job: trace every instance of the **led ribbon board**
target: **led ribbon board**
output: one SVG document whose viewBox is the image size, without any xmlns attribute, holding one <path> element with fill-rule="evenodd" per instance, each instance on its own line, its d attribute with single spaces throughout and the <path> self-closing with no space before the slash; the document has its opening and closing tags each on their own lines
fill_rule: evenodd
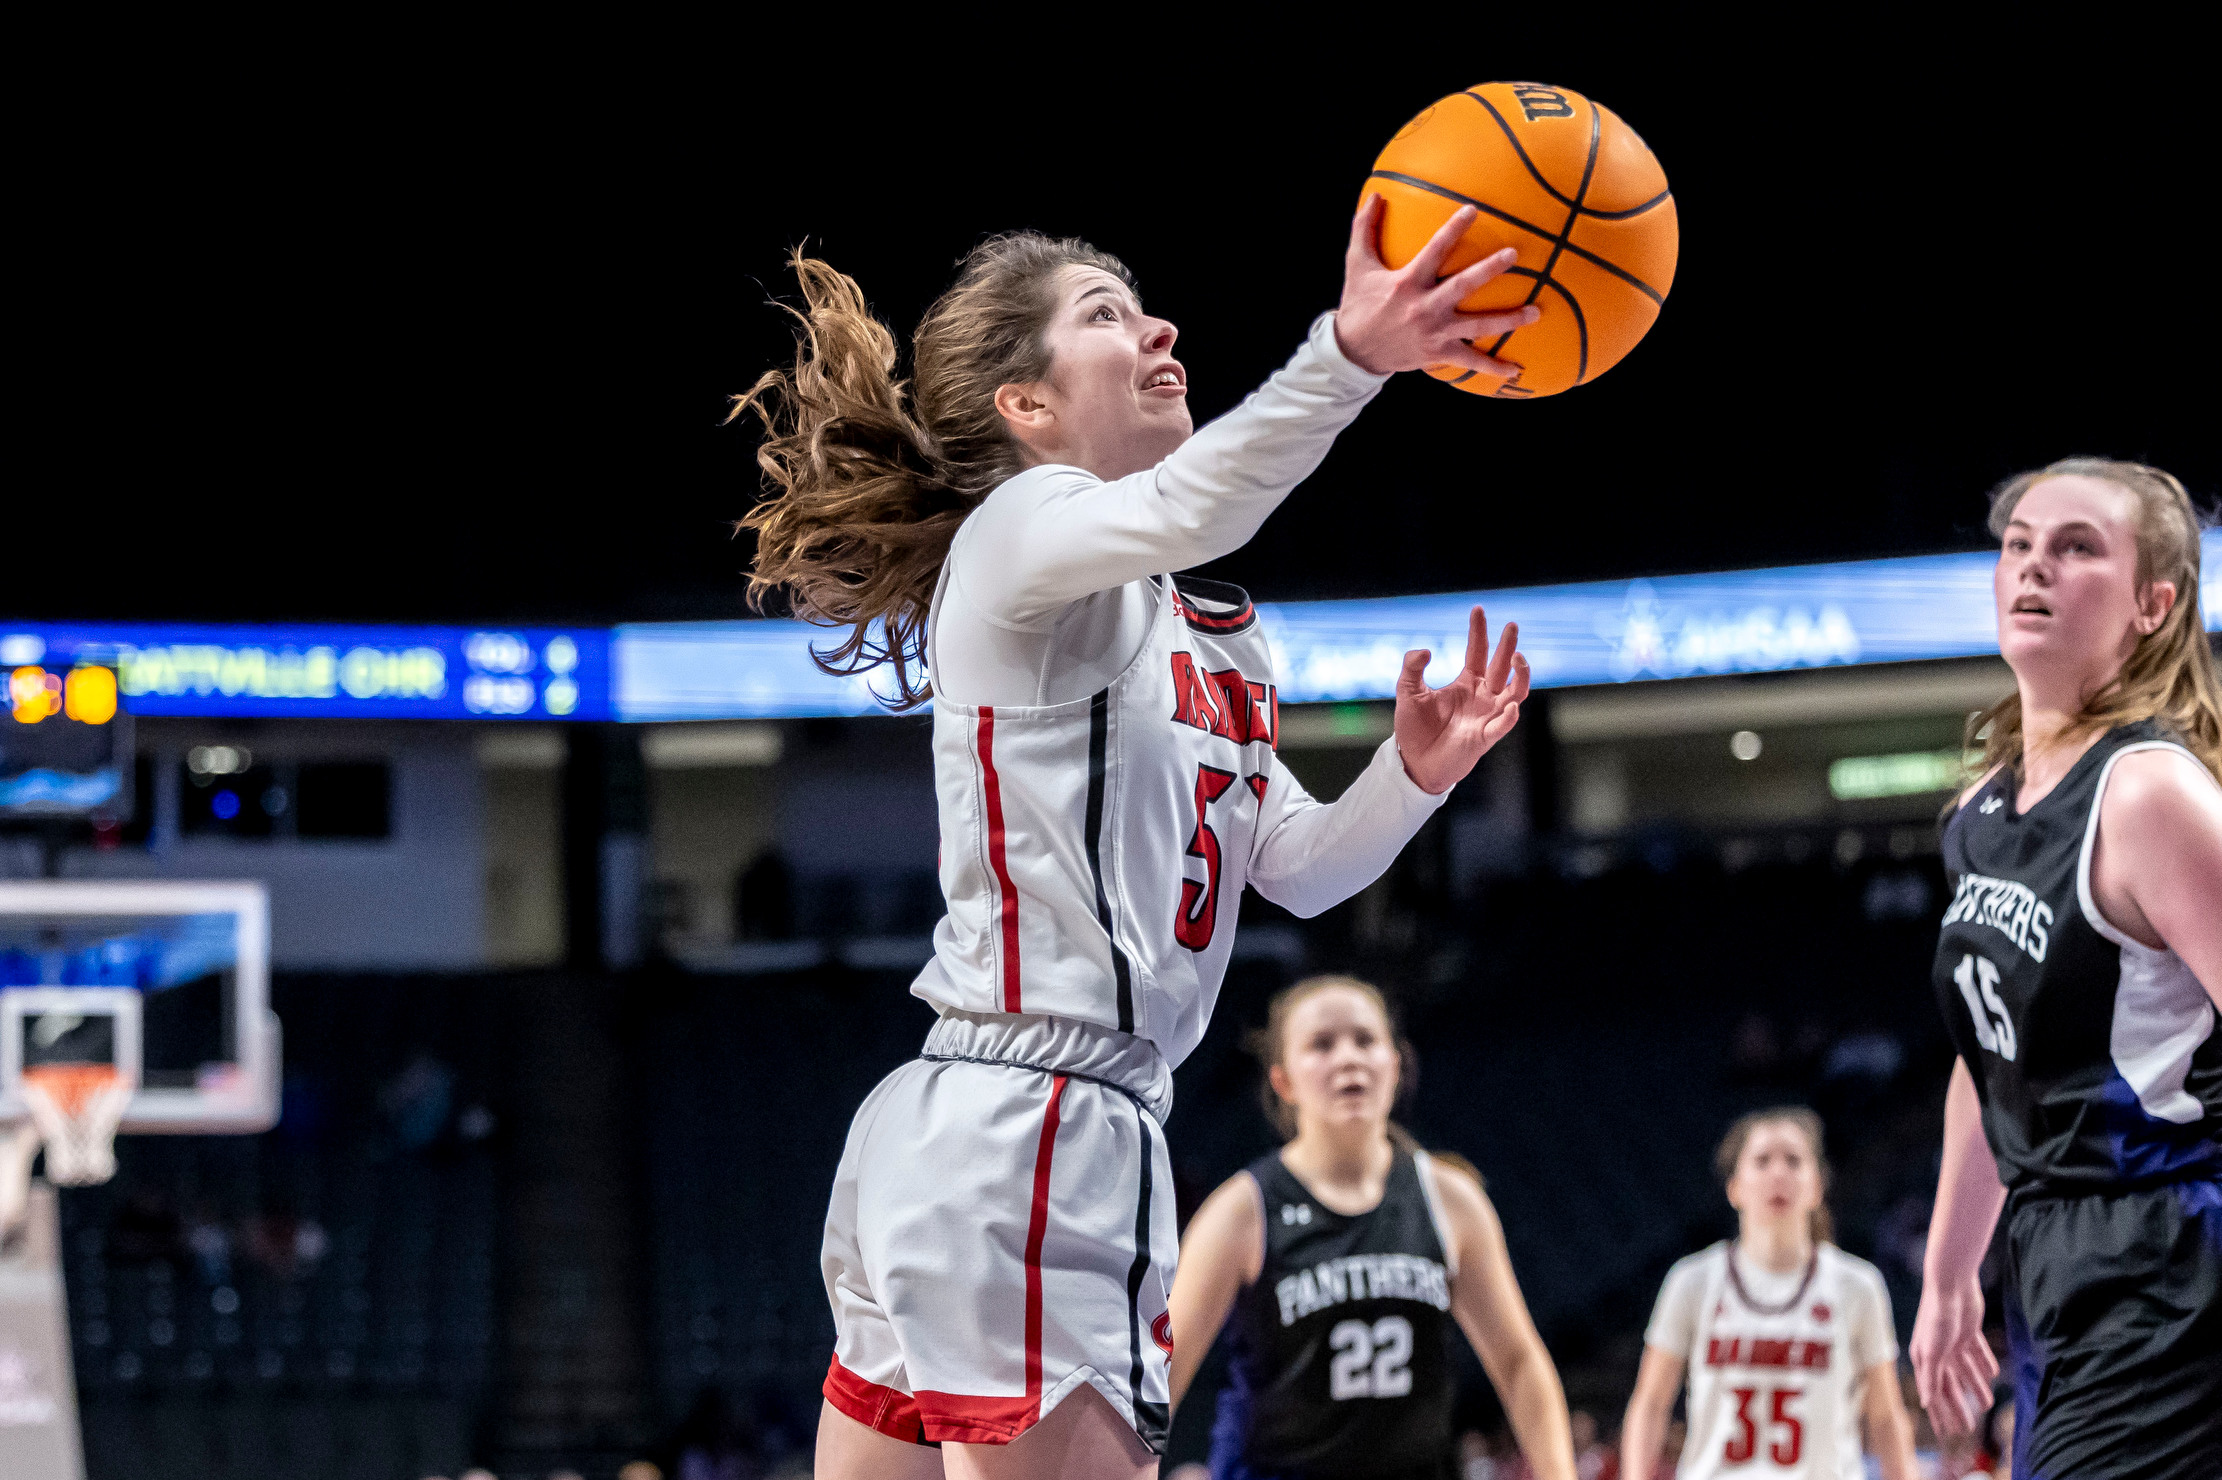
<svg viewBox="0 0 2222 1480">
<path fill-rule="evenodd" d="M 631 624 L 611 630 L 0 624 L 0 665 L 62 671 L 79 662 L 114 662 L 125 708 L 137 714 L 394 718 L 669 721 L 881 714 L 887 675 L 827 676 L 812 663 L 811 648 L 831 646 L 840 634 L 791 620 Z M 1483 603 L 1493 622 L 1518 621 L 1537 687 L 1560 687 L 1985 655 L 1998 651 L 1990 590 L 1995 554 L 1970 553 L 1396 598 L 1261 605 L 1283 703 L 1390 699 L 1405 650 L 1431 648 L 1430 682 L 1446 682 L 1463 657 L 1468 608 Z M 2222 630 L 2222 531 L 2204 536 L 2202 611 L 2208 631 Z"/>
<path fill-rule="evenodd" d="M 1280 700 L 1285 703 L 1391 699 L 1405 650 L 1431 649 L 1430 683 L 1446 683 L 1464 657 L 1468 609 L 1484 604 L 1494 624 L 1516 619 L 1537 687 L 1558 687 L 1987 655 L 1998 652 L 1991 591 L 1994 553 L 1972 553 L 1370 600 L 1261 604 L 1258 609 L 1274 649 Z M 613 714 L 629 721 L 852 715 L 879 712 L 868 675 L 837 680 L 811 664 L 809 645 L 829 646 L 838 634 L 792 622 L 636 624 L 615 629 Z M 2204 536 L 2202 607 L 2208 631 L 2222 630 L 2222 531 Z"/>
<path fill-rule="evenodd" d="M 172 624 L 0 625 L 0 665 L 42 664 L 50 670 L 89 660 L 114 665 L 123 706 L 138 716 L 198 716 L 516 720 L 609 719 L 609 633 L 600 630 L 430 628 L 394 626 L 207 626 Z"/>
</svg>

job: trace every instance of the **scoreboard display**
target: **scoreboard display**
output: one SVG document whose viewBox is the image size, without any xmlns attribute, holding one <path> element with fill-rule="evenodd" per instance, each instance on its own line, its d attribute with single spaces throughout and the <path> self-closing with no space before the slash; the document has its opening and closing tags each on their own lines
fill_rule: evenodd
<svg viewBox="0 0 2222 1480">
<path fill-rule="evenodd" d="M 28 662 L 3 667 L 6 715 L 0 718 L 0 817 L 87 817 L 122 820 L 131 812 L 130 787 L 134 755 L 130 719 L 121 704 L 117 669 L 105 663 L 85 662 L 62 665 Z"/>
</svg>

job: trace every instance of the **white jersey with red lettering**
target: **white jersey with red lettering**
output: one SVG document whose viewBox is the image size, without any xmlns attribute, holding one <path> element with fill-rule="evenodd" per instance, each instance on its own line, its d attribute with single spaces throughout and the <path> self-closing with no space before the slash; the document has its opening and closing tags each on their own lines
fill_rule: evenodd
<svg viewBox="0 0 2222 1480">
<path fill-rule="evenodd" d="M 1680 1261 L 1669 1271 L 1646 1335 L 1646 1344 L 1687 1361 L 1688 1435 L 1677 1472 L 1679 1480 L 1772 1476 L 1814 1480 L 1859 1480 L 1864 1475 L 1860 1416 L 1869 1372 L 1876 1364 L 1895 1361 L 1897 1348 L 1887 1291 L 1876 1267 L 1828 1243 L 1819 1244 L 1806 1268 L 1782 1274 L 1762 1269 L 1725 1241 Z"/>
<path fill-rule="evenodd" d="M 1149 1040 L 1176 1067 L 1202 1038 L 1226 967 L 1241 893 L 1250 883 L 1301 915 L 1316 913 L 1370 880 L 1438 803 L 1406 778 L 1392 742 L 1385 742 L 1367 773 L 1336 809 L 1371 847 L 1332 835 L 1305 837 L 1303 883 L 1280 877 L 1271 848 L 1277 832 L 1295 816 L 1321 809 L 1277 758 L 1278 699 L 1268 643 L 1249 599 L 1238 588 L 1184 578 L 1156 583 L 1157 618 L 1128 669 L 1090 697 L 1040 706 L 936 704 L 934 741 L 942 834 L 940 872 L 949 911 L 937 928 L 935 956 L 912 990 L 938 1005 L 973 1012 L 1036 1013 L 1097 1024 Z M 1356 853 L 1348 868 L 1318 868 L 1319 854 Z"/>
<path fill-rule="evenodd" d="M 1276 757 L 1279 720 L 1270 642 L 1240 589 L 1169 576 L 1237 549 L 1322 456 L 1381 383 L 1341 354 L 1330 315 L 1268 384 L 1151 469 L 1107 482 L 1073 466 L 1036 466 L 999 485 L 957 531 L 932 604 L 927 637 L 946 914 L 914 991 L 940 1012 L 920 1058 L 892 1072 L 857 1112 L 834 1184 L 821 1260 L 837 1334 L 823 1394 L 847 1418 L 908 1442 L 1007 1444 L 1083 1385 L 1093 1386 L 1153 1449 L 1168 1433 L 1170 1336 L 1166 1303 L 1178 1253 L 1164 1125 L 1176 1066 L 1199 1042 L 1215 1006 L 1245 886 L 1304 916 L 1320 912 L 1374 881 L 1441 802 L 1412 782 L 1392 739 L 1335 803 L 1314 801 Z"/>
</svg>

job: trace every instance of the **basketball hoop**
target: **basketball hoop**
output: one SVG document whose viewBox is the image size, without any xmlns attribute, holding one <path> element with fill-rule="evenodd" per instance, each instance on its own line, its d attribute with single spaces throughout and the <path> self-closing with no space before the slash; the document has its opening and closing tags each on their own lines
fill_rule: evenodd
<svg viewBox="0 0 2222 1480">
<path fill-rule="evenodd" d="M 83 1186 L 106 1182 L 116 1174 L 114 1139 L 137 1084 L 114 1063 L 51 1063 L 25 1066 L 21 1071 L 19 1091 L 44 1142 L 46 1179 L 57 1186 Z"/>
</svg>

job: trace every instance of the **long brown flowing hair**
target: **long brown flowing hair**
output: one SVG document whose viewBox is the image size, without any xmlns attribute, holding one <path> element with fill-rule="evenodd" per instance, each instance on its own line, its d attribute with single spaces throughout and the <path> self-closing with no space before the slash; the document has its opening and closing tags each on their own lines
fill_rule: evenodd
<svg viewBox="0 0 2222 1480">
<path fill-rule="evenodd" d="M 2088 698 L 2065 738 L 2071 739 L 2145 719 L 2159 719 L 2218 779 L 2222 779 L 2222 681 L 2205 632 L 2201 604 L 2201 520 L 2181 482 L 2167 472 L 2143 464 L 2077 456 L 2007 479 L 1992 494 L 1989 528 L 2001 538 L 2021 498 L 2040 481 L 2062 475 L 2101 479 L 2129 492 L 2137 505 L 2138 588 L 2163 580 L 2174 582 L 2178 595 L 2167 617 L 2155 631 L 2141 637 L 2117 676 Z M 2023 748 L 2023 718 L 2019 689 L 1969 718 L 1965 748 L 1982 750 L 1976 776 L 2005 764 L 2020 766 Z"/>
<path fill-rule="evenodd" d="M 963 259 L 955 283 L 929 308 L 913 337 L 910 380 L 899 377 L 897 339 L 871 312 L 860 286 L 827 263 L 796 251 L 790 259 L 804 297 L 794 367 L 766 372 L 735 403 L 727 421 L 753 411 L 766 430 L 758 455 L 768 495 L 738 522 L 758 536 L 747 595 L 758 610 L 773 590 L 786 588 L 797 617 L 850 632 L 830 650 L 812 650 L 821 669 L 842 676 L 892 664 L 899 708 L 911 708 L 932 696 L 923 664 L 925 625 L 939 571 L 959 524 L 980 500 L 1025 463 L 993 401 L 1000 385 L 1046 380 L 1051 367 L 1044 334 L 1056 309 L 1059 277 L 1073 267 L 1097 267 L 1133 287 L 1133 276 L 1119 260 L 1082 241 L 1017 231 L 985 240 Z"/>
<path fill-rule="evenodd" d="M 1282 990 L 1269 1001 L 1266 1024 L 1249 1036 L 1247 1045 L 1266 1070 L 1285 1062 L 1287 1026 L 1295 1007 L 1323 990 L 1338 989 L 1352 990 L 1370 1001 L 1380 1012 L 1398 1056 L 1399 1076 L 1395 1104 L 1407 1104 L 1418 1086 L 1418 1064 L 1415 1049 L 1403 1034 L 1394 1011 L 1383 992 L 1370 982 L 1344 974 L 1325 974 L 1304 978 Z M 1296 1110 L 1275 1092 L 1268 1075 L 1261 1079 L 1260 1102 L 1267 1119 L 1284 1142 L 1294 1139 L 1298 1130 Z M 1392 1143 L 1407 1153 L 1420 1149 L 1414 1137 L 1392 1119 L 1386 1131 Z"/>
<path fill-rule="evenodd" d="M 1748 1113 L 1734 1122 L 1715 1152 L 1715 1169 L 1724 1186 L 1733 1179 L 1745 1145 L 1755 1130 L 1766 1124 L 1785 1123 L 1798 1127 L 1807 1141 L 1820 1178 L 1823 1200 L 1809 1214 L 1809 1233 L 1816 1244 L 1833 1241 L 1833 1216 L 1826 1200 L 1832 1173 L 1825 1153 L 1823 1126 L 1818 1114 L 1803 1106 L 1780 1106 Z"/>
</svg>

